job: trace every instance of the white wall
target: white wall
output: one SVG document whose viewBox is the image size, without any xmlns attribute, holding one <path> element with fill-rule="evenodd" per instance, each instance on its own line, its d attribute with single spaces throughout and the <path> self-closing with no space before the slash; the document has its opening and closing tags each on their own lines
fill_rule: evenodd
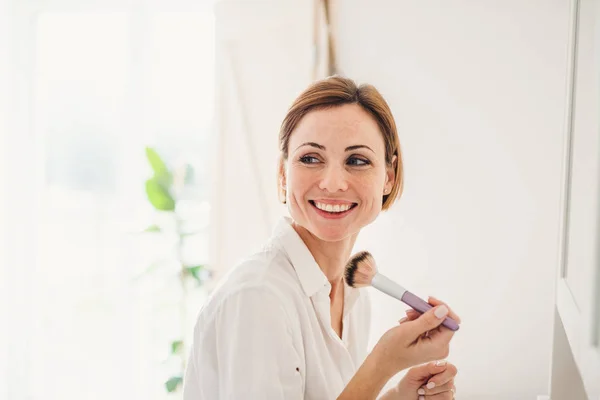
<svg viewBox="0 0 600 400">
<path fill-rule="evenodd" d="M 587 399 L 582 378 L 578 371 L 560 315 L 555 310 L 554 327 L 554 334 L 552 360 L 551 387 L 552 400 L 560 400 Z"/>
<path fill-rule="evenodd" d="M 6 148 L 5 141 L 8 128 L 8 119 L 7 112 L 8 108 L 10 91 L 7 89 L 9 85 L 9 44 L 8 40 L 9 24 L 9 17 L 8 2 L 5 0 L 0 0 L 0 117 L 0 291 L 3 295 L 0 298 L 0 320 L 5 321 L 0 329 L 0 398 L 7 398 L 8 389 L 8 385 L 5 378 L 8 371 L 7 359 L 8 351 L 8 345 L 6 325 L 8 312 L 7 309 L 7 300 L 5 285 L 6 284 L 5 271 L 6 234 L 3 221 L 7 218 L 6 207 L 4 199 L 6 194 L 6 169 L 4 149 Z"/>
<path fill-rule="evenodd" d="M 551 381 L 553 400 L 563 400 L 585 398 L 574 395 L 575 389 L 584 387 L 590 400 L 600 400 L 600 313 L 600 239 L 600 117 L 599 85 L 600 37 L 600 0 L 577 0 L 571 2 L 570 26 L 574 28 L 569 38 L 569 93 L 567 106 L 570 123 L 566 125 L 565 134 L 566 142 L 563 184 L 561 237 L 560 268 L 557 273 L 556 307 L 558 319 L 554 330 L 553 367 Z"/>
<path fill-rule="evenodd" d="M 7 392 L 6 398 L 15 398 L 22 395 L 29 395 L 29 382 L 30 376 L 27 372 L 27 361 L 30 357 L 32 316 L 23 310 L 33 310 L 34 300 L 28 295 L 32 284 L 30 272 L 23 269 L 23 254 L 28 254 L 27 265 L 34 264 L 35 254 L 31 253 L 30 242 L 36 235 L 35 227 L 36 199 L 31 188 L 35 177 L 35 157 L 31 149 L 35 148 L 29 115 L 32 105 L 29 99 L 32 84 L 28 78 L 31 72 L 31 37 L 28 33 L 28 20 L 25 16 L 26 5 L 5 0 L 0 1 L 0 191 L 0 281 L 12 290 L 5 290 L 0 283 L 0 292 L 4 298 L 0 300 L 7 305 L 4 310 L 0 305 L 0 315 L 2 322 L 0 341 L 0 361 L 14 360 L 10 365 L 0 366 L 1 379 L 6 381 L 0 383 L 0 396 Z"/>
<path fill-rule="evenodd" d="M 465 400 L 529 400 L 549 392 L 555 273 L 557 265 L 558 219 L 568 23 L 568 0 L 427 1 L 339 0 L 333 3 L 339 65 L 347 76 L 376 85 L 388 100 L 398 121 L 406 168 L 406 192 L 397 206 L 362 233 L 356 247 L 372 250 L 384 272 L 421 296 L 434 295 L 449 302 L 463 317 L 462 330 L 456 335 L 449 360 L 459 367 L 457 398 Z M 313 2 L 262 0 L 241 2 L 224 0 L 217 9 L 217 30 L 219 38 L 219 119 L 220 149 L 216 159 L 217 194 L 213 216 L 215 225 L 213 264 L 224 270 L 264 242 L 283 207 L 277 203 L 275 180 L 276 143 L 278 127 L 290 102 L 310 82 Z M 374 315 L 372 343 L 404 314 L 405 306 L 374 292 Z M 247 116 L 239 114 L 238 94 Z M 234 71 L 226 64 L 233 60 Z"/>
<path fill-rule="evenodd" d="M 405 158 L 406 188 L 400 203 L 361 235 L 356 246 L 371 249 L 386 274 L 420 295 L 434 295 L 449 302 L 463 318 L 462 330 L 455 336 L 449 360 L 458 366 L 457 397 L 461 399 L 535 399 L 537 394 L 548 394 L 553 320 L 554 278 L 557 262 L 558 210 L 566 68 L 566 47 L 568 28 L 568 0 L 427 1 L 342 0 L 334 3 L 339 64 L 343 73 L 360 81 L 374 83 L 387 98 L 397 119 Z M 373 341 L 403 314 L 404 306 L 374 293 L 375 316 Z"/>
<path fill-rule="evenodd" d="M 214 230 L 211 260 L 219 275 L 262 246 L 270 235 L 278 218 L 285 212 L 285 208 L 277 199 L 278 130 L 282 120 L 293 99 L 311 82 L 313 69 L 312 48 L 312 25 L 313 15 L 312 2 L 292 0 L 267 0 L 245 1 L 219 1 L 215 13 L 217 44 L 217 104 L 218 148 L 214 163 L 215 193 L 212 216 Z"/>
</svg>

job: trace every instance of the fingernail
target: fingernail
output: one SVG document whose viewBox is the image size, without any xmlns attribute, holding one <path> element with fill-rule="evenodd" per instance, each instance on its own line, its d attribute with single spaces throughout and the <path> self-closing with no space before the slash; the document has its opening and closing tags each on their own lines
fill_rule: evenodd
<svg viewBox="0 0 600 400">
<path fill-rule="evenodd" d="M 407 319 L 408 321 L 408 317 L 405 317 L 399 320 L 399 322 L 400 324 L 406 321 Z"/>
<path fill-rule="evenodd" d="M 439 319 L 445 318 L 448 313 L 448 308 L 444 305 L 440 306 L 434 311 L 435 316 Z"/>
<path fill-rule="evenodd" d="M 423 395 L 425 394 L 425 390 L 423 388 L 419 388 L 417 392 L 419 395 Z"/>
<path fill-rule="evenodd" d="M 444 366 L 448 363 L 447 362 L 446 360 L 438 360 L 440 361 L 436 361 L 435 365 L 439 367 L 440 366 Z"/>
<path fill-rule="evenodd" d="M 431 381 L 425 386 L 429 389 L 433 389 L 436 385 L 435 384 L 435 382 Z"/>
</svg>

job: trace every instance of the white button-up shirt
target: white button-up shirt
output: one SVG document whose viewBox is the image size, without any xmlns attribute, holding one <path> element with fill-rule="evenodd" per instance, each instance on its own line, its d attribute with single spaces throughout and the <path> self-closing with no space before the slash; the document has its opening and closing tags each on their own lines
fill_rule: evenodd
<svg viewBox="0 0 600 400">
<path fill-rule="evenodd" d="M 291 220 L 285 216 L 275 229 L 273 236 L 263 250 L 243 261 L 229 272 L 201 309 L 194 331 L 193 342 L 184 380 L 184 400 L 302 399 L 319 400 L 335 399 L 351 379 L 366 356 L 370 321 L 370 304 L 366 291 L 345 286 L 343 314 L 343 328 L 341 340 L 332 328 L 330 309 L 330 284 L 303 241 L 290 224 Z"/>
</svg>

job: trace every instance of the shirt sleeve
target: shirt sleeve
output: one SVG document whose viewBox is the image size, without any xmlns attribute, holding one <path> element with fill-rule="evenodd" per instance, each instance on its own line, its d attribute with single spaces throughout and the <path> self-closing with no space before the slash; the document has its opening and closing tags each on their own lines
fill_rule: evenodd
<svg viewBox="0 0 600 400">
<path fill-rule="evenodd" d="M 186 376 L 186 379 L 193 379 L 198 382 L 204 395 L 196 399 L 184 396 L 185 400 L 213 399 L 218 400 L 258 399 L 273 400 L 303 400 L 303 381 L 299 354 L 293 344 L 289 318 L 276 295 L 261 286 L 243 289 L 225 298 L 216 311 L 211 324 L 203 330 L 207 334 L 212 334 L 215 338 L 203 337 L 202 333 L 194 338 L 198 341 L 193 347 L 194 376 Z"/>
</svg>

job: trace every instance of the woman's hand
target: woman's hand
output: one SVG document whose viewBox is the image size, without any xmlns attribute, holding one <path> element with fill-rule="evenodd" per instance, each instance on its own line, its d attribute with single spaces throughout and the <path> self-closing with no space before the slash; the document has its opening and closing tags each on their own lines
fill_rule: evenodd
<svg viewBox="0 0 600 400">
<path fill-rule="evenodd" d="M 457 373 L 457 369 L 454 365 L 450 364 L 445 361 L 437 361 L 411 368 L 396 386 L 394 400 L 432 400 L 453 400 L 456 389 L 454 385 L 454 378 Z"/>
<path fill-rule="evenodd" d="M 460 323 L 460 318 L 444 303 L 430 296 L 428 302 L 435 307 L 423 314 L 414 311 L 407 313 L 407 318 L 400 321 L 400 325 L 388 330 L 380 339 L 373 350 L 378 356 L 378 364 L 392 374 L 396 373 L 404 369 L 431 361 L 446 358 L 449 353 L 449 344 L 454 334 L 453 331 L 441 325 L 445 317 L 449 316 Z"/>
</svg>

